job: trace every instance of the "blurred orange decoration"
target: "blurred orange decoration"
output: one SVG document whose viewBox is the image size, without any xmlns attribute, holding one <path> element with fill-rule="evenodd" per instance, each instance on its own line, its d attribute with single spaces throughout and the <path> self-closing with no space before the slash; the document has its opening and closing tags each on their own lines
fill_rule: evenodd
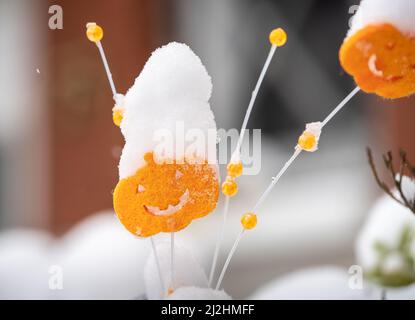
<svg viewBox="0 0 415 320">
<path fill-rule="evenodd" d="M 118 180 L 117 164 L 123 142 L 119 129 L 112 124 L 112 112 L 113 102 L 106 77 L 96 50 L 91 50 L 90 43 L 85 40 L 85 24 L 91 20 L 99 22 L 106 30 L 104 43 L 118 91 L 124 93 L 132 84 L 135 78 L 142 68 L 150 52 L 157 46 L 164 42 L 162 35 L 167 20 L 165 15 L 168 11 L 163 3 L 163 11 L 158 8 L 160 4 L 159 0 L 87 1 L 49 1 L 47 5 L 57 4 L 63 7 L 64 30 L 49 31 L 51 82 L 50 80 L 50 115 L 52 171 L 51 178 L 51 226 L 54 232 L 60 234 L 66 231 L 75 223 L 81 219 L 100 210 L 112 207 L 112 191 Z"/>
</svg>

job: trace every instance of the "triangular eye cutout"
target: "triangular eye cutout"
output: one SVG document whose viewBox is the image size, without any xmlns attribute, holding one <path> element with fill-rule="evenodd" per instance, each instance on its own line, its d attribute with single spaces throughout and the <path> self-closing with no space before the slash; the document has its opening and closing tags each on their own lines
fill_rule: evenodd
<svg viewBox="0 0 415 320">
<path fill-rule="evenodd" d="M 144 159 L 147 164 L 151 165 L 155 163 L 154 158 L 154 156 L 152 152 L 148 152 L 144 155 Z"/>
<path fill-rule="evenodd" d="M 180 179 L 183 175 L 183 173 L 181 171 L 177 170 L 176 170 L 175 174 L 175 178 L 178 179 Z"/>
</svg>

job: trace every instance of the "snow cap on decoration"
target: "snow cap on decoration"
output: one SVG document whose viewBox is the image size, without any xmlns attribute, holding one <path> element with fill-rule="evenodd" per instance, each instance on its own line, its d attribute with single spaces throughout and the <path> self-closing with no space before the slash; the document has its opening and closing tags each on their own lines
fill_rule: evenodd
<svg viewBox="0 0 415 320">
<path fill-rule="evenodd" d="M 322 123 L 320 122 L 312 122 L 314 123 L 310 123 L 306 124 L 306 131 L 311 133 L 315 135 L 317 139 L 318 140 L 321 134 L 322 128 Z"/>
<path fill-rule="evenodd" d="M 125 108 L 125 104 L 124 99 L 125 101 L 125 96 L 122 94 L 117 93 L 113 98 L 114 98 L 115 103 L 115 107 L 121 108 Z"/>
<path fill-rule="evenodd" d="M 415 282 L 415 271 L 408 261 L 415 261 L 415 217 L 410 210 L 401 205 L 389 197 L 385 195 L 376 202 L 369 215 L 356 241 L 356 253 L 357 263 L 363 267 L 365 272 L 370 279 L 386 286 L 403 286 Z"/>
<path fill-rule="evenodd" d="M 368 25 L 389 23 L 398 28 L 401 32 L 415 35 L 415 21 L 414 17 L 415 9 L 415 1 L 411 0 L 362 0 L 358 9 L 352 20 L 351 27 L 348 33 L 349 36 L 362 29 Z"/>
<path fill-rule="evenodd" d="M 318 150 L 318 146 L 319 140 L 321 134 L 322 128 L 322 123 L 320 122 L 312 122 L 314 123 L 310 123 L 306 124 L 306 128 L 305 132 L 311 133 L 315 138 L 316 142 L 314 147 L 310 150 L 309 151 L 313 152 Z"/>
<path fill-rule="evenodd" d="M 414 70 L 415 60 L 415 7 L 415 0 L 362 0 L 358 10 L 352 20 L 352 25 L 340 49 L 339 56 L 341 64 L 345 71 L 353 76 L 358 86 L 367 93 L 374 93 L 384 98 L 395 99 L 409 96 L 415 93 L 415 74 Z"/>
<path fill-rule="evenodd" d="M 297 147 L 298 147 L 305 151 L 310 152 L 314 152 L 318 150 L 318 146 L 319 140 L 323 126 L 324 125 L 320 122 L 312 122 L 314 123 L 310 123 L 306 124 L 306 128 L 302 134 L 299 138 Z"/>
<path fill-rule="evenodd" d="M 153 151 L 158 159 L 164 156 L 156 148 L 165 133 L 170 133 L 173 138 L 173 146 L 183 142 L 185 150 L 195 139 L 187 136 L 186 141 L 176 141 L 176 134 L 178 139 L 183 139 L 188 135 L 192 135 L 192 129 L 197 129 L 207 140 L 209 131 L 211 139 L 203 147 L 206 156 L 216 150 L 216 125 L 209 101 L 212 89 L 211 79 L 198 56 L 185 44 L 172 42 L 154 51 L 133 85 L 128 91 L 124 98 L 123 103 L 125 110 L 121 124 L 121 129 L 126 141 L 119 164 L 119 171 L 120 179 L 133 175 L 139 168 L 145 164 L 143 157 L 145 153 Z M 176 152 L 175 147 L 172 156 L 181 157 Z M 212 153 L 211 160 L 216 158 L 216 154 Z"/>
<path fill-rule="evenodd" d="M 404 195 L 404 196 L 408 201 L 413 202 L 415 201 L 415 182 L 412 178 L 407 176 L 403 176 L 402 179 L 402 191 Z M 397 179 L 399 179 L 399 175 L 398 174 Z"/>
</svg>

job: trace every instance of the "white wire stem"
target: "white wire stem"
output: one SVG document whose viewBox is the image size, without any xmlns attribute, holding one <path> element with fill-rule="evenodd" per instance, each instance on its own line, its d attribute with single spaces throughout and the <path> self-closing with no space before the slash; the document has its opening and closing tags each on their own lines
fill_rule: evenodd
<svg viewBox="0 0 415 320">
<path fill-rule="evenodd" d="M 358 86 L 353 90 L 338 104 L 336 108 L 334 108 L 332 112 L 321 122 L 323 128 L 340 110 L 361 90 Z"/>
<path fill-rule="evenodd" d="M 174 246 L 174 232 L 172 232 L 171 235 L 171 289 L 175 290 L 174 289 L 174 285 L 175 271 L 174 266 L 175 268 L 175 261 L 174 257 L 175 253 Z"/>
<path fill-rule="evenodd" d="M 289 160 L 285 164 L 278 174 L 273 178 L 271 184 L 269 185 L 255 205 L 252 211 L 254 212 L 262 203 L 267 197 L 273 188 L 282 176 L 302 151 L 300 148 L 296 148 L 293 154 Z M 228 256 L 222 270 L 216 286 L 216 290 L 218 290 L 231 260 L 244 233 L 245 230 L 244 227 L 236 239 Z"/>
<path fill-rule="evenodd" d="M 260 74 L 255 87 L 252 93 L 250 101 L 244 118 L 240 133 L 234 153 L 231 160 L 239 160 L 240 150 L 248 122 L 251 113 L 258 93 L 266 73 L 268 69 L 277 48 L 277 45 L 272 45 L 266 60 Z"/>
<path fill-rule="evenodd" d="M 216 286 L 215 290 L 219 290 L 220 287 L 222 283 L 223 279 L 228 267 L 231 260 L 244 233 L 245 229 L 243 228 L 236 239 L 229 253 L 227 258 L 220 275 Z"/>
<path fill-rule="evenodd" d="M 212 284 L 212 283 L 216 268 L 218 256 L 220 251 L 221 246 L 221 242 L 222 242 L 226 224 L 227 217 L 229 209 L 229 205 L 230 197 L 226 195 L 225 201 L 223 215 L 223 221 L 221 227 L 220 232 L 217 239 L 211 267 L 208 285 L 210 289 Z"/>
<path fill-rule="evenodd" d="M 153 237 L 150 237 L 150 239 L 155 260 L 158 271 L 160 283 L 161 289 L 163 293 L 163 296 L 166 292 L 166 291 L 162 274 L 159 260 L 154 239 Z"/>
<path fill-rule="evenodd" d="M 252 210 L 252 212 L 256 212 L 259 207 L 268 196 L 274 187 L 286 171 L 292 164 L 302 151 L 302 149 L 298 147 L 296 147 L 294 152 L 293 154 L 290 158 L 284 165 L 282 169 L 280 170 L 276 176 L 272 178 L 272 181 L 267 188 L 260 197 L 259 199 L 254 206 Z"/>
<path fill-rule="evenodd" d="M 278 46 L 272 44 L 269 52 L 256 84 L 251 96 L 251 97 L 241 128 L 239 137 L 237 143 L 237 145 L 231 157 L 231 162 L 239 161 L 240 156 L 240 152 L 241 146 L 249 119 L 260 88 L 270 64 Z M 211 286 L 217 263 L 217 260 L 220 249 L 226 223 L 229 205 L 230 198 L 226 197 L 224 210 L 224 214 L 223 221 L 220 233 L 217 241 L 213 258 L 212 265 L 209 278 L 209 288 Z M 223 279 L 224 271 L 226 271 L 227 266 L 222 270 L 221 276 Z M 221 279 L 219 279 L 218 283 L 220 286 Z M 230 260 L 228 256 L 229 262 Z"/>
<path fill-rule="evenodd" d="M 267 188 L 260 197 L 254 206 L 251 212 L 256 212 L 259 207 L 265 200 L 283 175 L 287 170 L 293 163 L 297 157 L 301 154 L 302 150 L 300 147 L 296 146 L 294 153 L 279 172 L 273 179 Z M 322 127 L 326 125 L 360 90 L 360 88 L 356 87 L 344 98 L 322 122 Z M 227 269 L 231 259 L 235 252 L 243 234 L 245 229 L 242 229 L 242 231 L 239 235 L 235 241 L 231 250 L 229 253 L 217 284 L 216 290 L 219 288 Z"/>
<path fill-rule="evenodd" d="M 102 59 L 107 76 L 111 89 L 113 96 L 114 100 L 117 92 L 115 86 L 112 76 L 104 50 L 102 45 L 100 41 L 97 41 L 96 44 L 97 46 Z"/>
</svg>

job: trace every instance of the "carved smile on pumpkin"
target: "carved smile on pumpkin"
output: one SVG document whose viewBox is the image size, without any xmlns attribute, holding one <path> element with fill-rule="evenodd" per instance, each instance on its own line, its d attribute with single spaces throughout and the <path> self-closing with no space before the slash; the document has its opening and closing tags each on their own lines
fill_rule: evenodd
<svg viewBox="0 0 415 320">
<path fill-rule="evenodd" d="M 216 169 L 206 162 L 195 164 L 184 163 L 180 164 L 175 162 L 159 164 L 154 161 L 152 152 L 144 154 L 145 165 L 136 172 L 133 176 L 120 180 L 114 191 L 114 208 L 118 217 L 127 230 L 136 235 L 146 237 L 162 232 L 176 232 L 186 227 L 195 219 L 202 217 L 213 211 L 216 206 L 219 194 L 219 184 Z"/>
<path fill-rule="evenodd" d="M 169 204 L 167 208 L 165 209 L 160 209 L 159 207 L 155 206 L 150 206 L 144 205 L 145 209 L 149 212 L 155 215 L 168 215 L 176 213 L 178 211 L 183 208 L 183 207 L 187 202 L 189 198 L 189 192 L 187 188 L 185 192 L 180 198 L 180 200 L 178 204 L 174 205 Z"/>
<path fill-rule="evenodd" d="M 404 97 L 415 93 L 415 37 L 404 34 L 392 25 L 388 24 L 383 24 L 379 25 L 369 25 L 347 38 L 341 47 L 339 55 L 341 64 L 345 71 L 352 75 L 359 86 L 362 90 L 368 93 L 375 93 L 383 97 L 392 99 Z"/>
</svg>

